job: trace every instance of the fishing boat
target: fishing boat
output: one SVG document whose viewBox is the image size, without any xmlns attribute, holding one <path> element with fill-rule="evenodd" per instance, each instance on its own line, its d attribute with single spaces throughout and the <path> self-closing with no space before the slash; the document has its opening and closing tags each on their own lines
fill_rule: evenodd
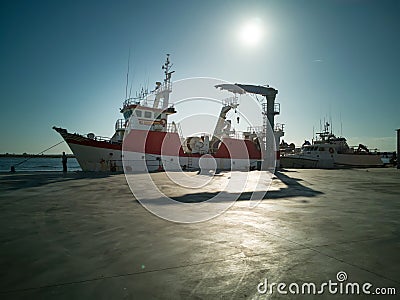
<svg viewBox="0 0 400 300">
<path fill-rule="evenodd" d="M 356 147 L 350 147 L 347 143 L 346 138 L 335 136 L 329 129 L 330 125 L 327 121 L 324 125 L 324 130 L 317 134 L 317 138 L 311 143 L 305 142 L 301 148 L 299 153 L 291 154 L 282 154 L 280 161 L 280 166 L 283 168 L 323 168 L 370 167 L 382 167 L 384 164 L 379 153 L 375 150 L 371 150 L 363 144 L 360 144 Z"/>
<path fill-rule="evenodd" d="M 238 96 L 245 93 L 258 93 L 265 96 L 269 104 L 265 103 L 265 114 L 273 128 L 273 116 L 279 113 L 274 102 L 277 91 L 271 87 L 233 84 L 219 84 L 214 87 L 228 92 L 231 96 L 221 100 L 222 107 L 213 134 L 207 134 L 184 137 L 179 123 L 169 122 L 170 116 L 178 113 L 170 99 L 172 88 L 171 76 L 175 72 L 171 70 L 171 63 L 168 56 L 162 67 L 165 77 L 162 82 L 157 82 L 153 91 L 142 90 L 134 97 L 126 98 L 120 111 L 124 118 L 116 121 L 114 135 L 110 138 L 99 137 L 92 133 L 84 135 L 70 132 L 66 129 L 59 127 L 53 127 L 65 140 L 79 163 L 83 171 L 123 171 L 127 172 L 144 171 L 183 170 L 199 169 L 203 168 L 225 170 L 246 170 L 259 168 L 266 155 L 265 150 L 266 131 L 264 127 L 259 133 L 253 129 L 240 133 L 232 129 L 232 122 L 226 118 L 229 111 L 236 111 L 239 105 Z M 275 135 L 278 139 L 283 135 L 283 131 L 277 131 Z"/>
</svg>

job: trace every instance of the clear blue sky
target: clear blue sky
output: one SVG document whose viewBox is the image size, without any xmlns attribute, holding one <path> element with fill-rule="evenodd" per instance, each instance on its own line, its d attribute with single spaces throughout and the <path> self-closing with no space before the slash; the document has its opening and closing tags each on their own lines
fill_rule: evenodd
<svg viewBox="0 0 400 300">
<path fill-rule="evenodd" d="M 318 130 L 320 119 L 332 117 L 336 133 L 340 133 L 340 115 L 344 134 L 351 144 L 365 143 L 370 147 L 385 150 L 395 150 L 395 129 L 400 127 L 400 104 L 398 92 L 400 65 L 399 59 L 400 47 L 400 1 L 346 1 L 74 1 L 2 1 L 0 5 L 0 93 L 1 104 L 0 117 L 1 135 L 0 152 L 38 152 L 61 140 L 60 136 L 50 128 L 54 125 L 61 126 L 73 132 L 87 133 L 91 132 L 105 136 L 112 136 L 115 120 L 121 117 L 118 111 L 125 96 L 125 81 L 128 53 L 131 48 L 131 74 L 134 89 L 148 80 L 150 86 L 161 77 L 160 68 L 166 53 L 170 53 L 175 66 L 174 80 L 198 76 L 208 76 L 235 82 L 258 84 L 269 84 L 279 90 L 277 99 L 281 104 L 281 114 L 275 121 L 286 124 L 285 140 L 299 144 L 306 138 L 311 139 L 313 125 Z M 263 32 L 260 42 L 251 48 L 238 38 L 241 29 L 248 21 L 258 19 Z M 51 152 L 65 151 L 68 146 L 61 146 Z"/>
</svg>

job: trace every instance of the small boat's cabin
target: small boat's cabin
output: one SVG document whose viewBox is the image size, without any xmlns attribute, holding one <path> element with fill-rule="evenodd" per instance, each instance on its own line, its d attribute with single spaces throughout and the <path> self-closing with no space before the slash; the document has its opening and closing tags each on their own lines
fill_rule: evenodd
<svg viewBox="0 0 400 300">
<path fill-rule="evenodd" d="M 336 152 L 337 152 L 337 148 L 335 147 L 331 144 L 322 144 L 318 145 L 314 144 L 312 145 L 306 145 L 301 148 L 301 153 L 306 154 L 307 154 L 317 155 L 317 157 L 320 155 L 330 155 Z"/>
<path fill-rule="evenodd" d="M 312 152 L 320 151 L 318 152 L 324 151 L 328 151 L 329 148 L 321 145 L 317 146 L 313 145 L 306 145 L 308 146 L 303 146 L 302 149 L 303 152 L 309 152 L 314 151 Z"/>
</svg>

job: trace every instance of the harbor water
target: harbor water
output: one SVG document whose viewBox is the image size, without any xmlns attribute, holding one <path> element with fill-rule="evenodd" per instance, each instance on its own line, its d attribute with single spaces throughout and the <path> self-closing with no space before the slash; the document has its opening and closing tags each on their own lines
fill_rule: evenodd
<svg viewBox="0 0 400 300">
<path fill-rule="evenodd" d="M 16 172 L 20 171 L 27 172 L 34 172 L 41 171 L 39 172 L 48 171 L 62 171 L 62 159 L 57 157 L 35 157 L 28 159 L 28 157 L 0 157 L 0 172 L 9 172 L 11 167 L 11 166 L 15 166 Z M 68 158 L 67 163 L 68 171 L 82 171 L 76 159 L 74 158 Z M 22 163 L 19 165 L 17 164 Z"/>
</svg>

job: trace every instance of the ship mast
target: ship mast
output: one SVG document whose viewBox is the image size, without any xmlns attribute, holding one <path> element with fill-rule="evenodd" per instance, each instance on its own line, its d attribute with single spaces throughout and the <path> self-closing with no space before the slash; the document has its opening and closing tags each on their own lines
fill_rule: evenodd
<svg viewBox="0 0 400 300">
<path fill-rule="evenodd" d="M 167 54 L 166 62 L 161 66 L 164 71 L 165 76 L 163 85 L 161 82 L 157 82 L 156 85 L 155 95 L 156 95 L 153 107 L 158 108 L 160 100 L 163 99 L 163 103 L 162 108 L 164 110 L 168 108 L 169 104 L 169 95 L 172 91 L 171 77 L 172 75 L 175 71 L 171 71 L 172 65 L 169 59 L 170 54 Z"/>
<path fill-rule="evenodd" d="M 170 54 L 167 54 L 166 62 L 163 64 L 162 68 L 164 71 L 165 76 L 164 83 L 166 85 L 170 84 L 171 76 L 175 71 L 170 71 L 171 67 L 172 69 L 173 64 L 171 64 L 169 58 Z"/>
</svg>

